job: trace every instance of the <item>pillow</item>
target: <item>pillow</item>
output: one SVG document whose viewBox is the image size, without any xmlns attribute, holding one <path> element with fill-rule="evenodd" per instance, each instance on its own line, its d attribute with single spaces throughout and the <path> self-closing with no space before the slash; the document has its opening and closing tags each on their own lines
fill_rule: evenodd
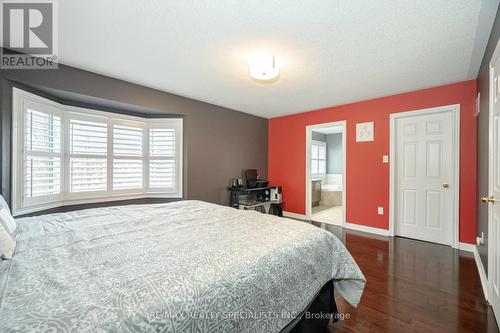
<svg viewBox="0 0 500 333">
<path fill-rule="evenodd" d="M 9 208 L 2 196 L 0 196 L 0 257 L 3 257 L 5 259 L 11 259 L 15 249 L 16 243 L 16 237 L 17 225 L 13 217 L 10 212 Z"/>
</svg>

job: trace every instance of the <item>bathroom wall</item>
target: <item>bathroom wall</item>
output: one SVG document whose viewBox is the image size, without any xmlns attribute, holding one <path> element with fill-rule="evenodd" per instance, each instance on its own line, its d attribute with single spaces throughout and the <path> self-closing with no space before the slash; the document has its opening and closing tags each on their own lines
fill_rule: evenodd
<svg viewBox="0 0 500 333">
<path fill-rule="evenodd" d="M 343 159 L 342 134 L 343 133 L 337 133 L 333 134 L 327 134 L 327 174 L 342 174 L 344 164 Z"/>
<path fill-rule="evenodd" d="M 312 140 L 316 141 L 327 142 L 327 135 L 325 134 L 320 133 L 312 131 Z"/>
</svg>

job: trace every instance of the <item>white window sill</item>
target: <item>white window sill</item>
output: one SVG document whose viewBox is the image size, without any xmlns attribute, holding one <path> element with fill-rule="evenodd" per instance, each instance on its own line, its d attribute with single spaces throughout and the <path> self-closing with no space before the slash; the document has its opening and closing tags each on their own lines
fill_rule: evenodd
<svg viewBox="0 0 500 333">
<path fill-rule="evenodd" d="M 101 203 L 108 202 L 129 200 L 138 199 L 160 198 L 169 199 L 182 199 L 182 193 L 161 193 L 150 192 L 145 194 L 127 195 L 116 195 L 97 198 L 87 199 L 75 199 L 71 200 L 59 201 L 30 206 L 16 209 L 13 210 L 13 216 L 18 216 L 37 212 L 54 208 L 74 205 L 87 204 Z"/>
</svg>

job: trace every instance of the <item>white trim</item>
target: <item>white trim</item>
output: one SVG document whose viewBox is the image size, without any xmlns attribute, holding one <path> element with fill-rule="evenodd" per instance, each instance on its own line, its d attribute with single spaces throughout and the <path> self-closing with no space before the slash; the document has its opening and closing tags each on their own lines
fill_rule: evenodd
<svg viewBox="0 0 500 333">
<path fill-rule="evenodd" d="M 356 224 L 346 222 L 344 226 L 341 226 L 344 228 L 357 231 L 388 237 L 389 236 L 389 232 L 387 229 L 383 229 L 374 227 L 372 227 Z M 295 213 L 284 211 L 283 214 L 284 217 L 291 218 L 303 221 L 311 221 L 308 219 L 306 219 L 306 216 L 302 214 Z"/>
<path fill-rule="evenodd" d="M 283 216 L 289 218 L 297 219 L 301 220 L 306 221 L 306 216 L 304 214 L 300 214 L 286 211 L 283 211 Z"/>
<path fill-rule="evenodd" d="M 480 257 L 480 256 L 477 245 L 473 244 L 459 242 L 459 250 L 465 251 L 468 252 L 473 253 L 481 283 L 484 295 L 486 300 L 488 300 L 488 282 L 484 266 Z"/>
<path fill-rule="evenodd" d="M 346 227 L 346 209 L 347 205 L 346 194 L 346 178 L 347 170 L 346 165 L 347 147 L 346 143 L 347 129 L 347 121 L 346 120 L 331 122 L 306 126 L 306 156 L 305 160 L 306 168 L 306 182 L 305 205 L 306 205 L 305 216 L 305 220 L 311 220 L 312 211 L 311 184 L 311 173 L 310 167 L 311 151 L 312 133 L 314 129 L 326 128 L 336 126 L 341 126 L 342 128 L 343 161 L 342 193 L 342 227 Z"/>
<path fill-rule="evenodd" d="M 460 104 L 449 105 L 425 109 L 394 113 L 390 114 L 390 197 L 389 220 L 389 236 L 396 236 L 395 223 L 396 210 L 395 203 L 395 181 L 396 173 L 395 169 L 396 153 L 395 132 L 396 120 L 399 118 L 448 112 L 452 112 L 454 120 L 453 139 L 453 160 L 455 164 L 455 169 L 453 193 L 453 231 L 451 247 L 455 248 L 459 248 L 459 217 L 460 169 Z"/>
<path fill-rule="evenodd" d="M 474 245 L 474 247 L 473 251 L 475 260 L 480 278 L 483 291 L 486 300 L 488 300 L 489 299 L 488 282 L 487 276 L 478 250 L 478 247 Z"/>
<path fill-rule="evenodd" d="M 389 236 L 389 230 L 380 228 L 366 226 L 357 224 L 349 223 L 345 223 L 345 228 L 349 229 L 378 235 L 383 236 Z"/>
<path fill-rule="evenodd" d="M 12 173 L 12 211 L 14 216 L 20 215 L 51 208 L 70 205 L 142 198 L 183 198 L 183 118 L 144 118 L 118 114 L 64 105 L 24 91 L 14 87 L 12 91 L 13 101 L 13 137 L 12 148 L 13 152 Z M 61 190 L 57 195 L 45 196 L 37 198 L 23 198 L 24 192 L 19 190 L 24 187 L 24 157 L 26 152 L 24 146 L 24 112 L 28 103 L 36 103 L 36 108 L 40 108 L 47 113 L 54 114 L 61 118 L 61 150 L 60 154 L 61 162 Z M 103 118 L 108 126 L 108 148 L 107 155 L 99 155 L 98 158 L 107 158 L 108 166 L 107 190 L 71 193 L 69 187 L 69 158 L 79 155 L 70 153 L 69 145 L 66 141 L 69 137 L 69 125 L 70 119 L 79 119 L 96 121 Z M 112 186 L 112 161 L 122 158 L 143 160 L 143 187 L 129 190 L 114 190 Z M 143 156 L 113 156 L 113 124 L 123 124 L 143 128 Z M 175 160 L 176 175 L 174 188 L 150 188 L 148 174 L 150 160 Z M 149 129 L 162 128 L 175 129 L 175 157 L 159 156 L 149 156 Z M 97 156 L 85 154 L 84 158 L 91 158 Z"/>
<path fill-rule="evenodd" d="M 138 194 L 126 194 L 105 196 L 88 198 L 89 199 L 72 199 L 61 201 L 55 201 L 51 203 L 39 205 L 34 205 L 29 207 L 16 209 L 18 210 L 12 216 L 17 216 L 36 212 L 53 208 L 60 207 L 75 205 L 95 203 L 100 203 L 107 202 L 128 200 L 148 198 L 176 198 L 180 199 L 183 197 L 176 197 L 172 196 L 166 197 L 162 192 L 161 194 L 157 193 L 150 192 L 145 194 L 140 193 Z"/>
<path fill-rule="evenodd" d="M 476 246 L 477 245 L 472 244 L 459 242 L 458 247 L 458 249 L 464 251 L 472 253 L 474 253 Z"/>
</svg>

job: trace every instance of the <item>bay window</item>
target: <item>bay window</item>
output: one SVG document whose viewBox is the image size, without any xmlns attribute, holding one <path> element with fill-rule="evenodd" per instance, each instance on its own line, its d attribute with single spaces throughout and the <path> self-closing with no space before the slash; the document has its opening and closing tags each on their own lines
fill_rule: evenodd
<svg viewBox="0 0 500 333">
<path fill-rule="evenodd" d="M 13 88 L 13 174 L 12 199 L 13 213 L 17 215 L 64 205 L 148 197 L 182 198 L 182 118 L 157 118 L 153 119 L 129 116 L 63 105 L 27 92 Z"/>
</svg>

